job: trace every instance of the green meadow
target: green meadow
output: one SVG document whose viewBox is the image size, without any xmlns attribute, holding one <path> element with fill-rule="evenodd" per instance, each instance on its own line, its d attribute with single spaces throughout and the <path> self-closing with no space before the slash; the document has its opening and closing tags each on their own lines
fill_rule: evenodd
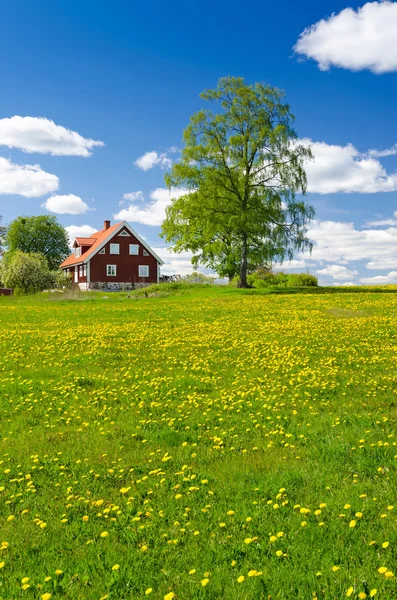
<svg viewBox="0 0 397 600">
<path fill-rule="evenodd" d="M 241 600 L 323 600 L 377 598 L 388 600 L 396 598 L 397 520 L 397 295 L 393 289 L 329 289 L 300 293 L 270 293 L 211 286 L 162 285 L 139 293 L 43 294 L 26 298 L 0 298 L 0 599 L 60 599 Z"/>
</svg>

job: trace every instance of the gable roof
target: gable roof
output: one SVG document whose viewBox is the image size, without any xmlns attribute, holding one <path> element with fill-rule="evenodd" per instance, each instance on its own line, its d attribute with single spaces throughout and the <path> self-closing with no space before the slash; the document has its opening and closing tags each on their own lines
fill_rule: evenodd
<svg viewBox="0 0 397 600">
<path fill-rule="evenodd" d="M 90 245 L 87 251 L 77 258 L 73 253 L 64 261 L 61 264 L 59 268 L 65 268 L 74 265 L 87 263 L 92 257 L 104 247 L 107 241 L 125 227 L 135 236 L 154 258 L 158 261 L 160 265 L 165 264 L 162 260 L 134 230 L 126 221 L 122 221 L 111 226 L 108 229 L 99 231 L 94 233 L 88 238 L 76 238 L 81 245 Z M 80 240 L 90 241 L 90 244 L 80 242 Z"/>
<path fill-rule="evenodd" d="M 75 240 L 79 246 L 92 246 L 95 242 L 95 238 L 90 238 L 76 237 Z"/>
</svg>

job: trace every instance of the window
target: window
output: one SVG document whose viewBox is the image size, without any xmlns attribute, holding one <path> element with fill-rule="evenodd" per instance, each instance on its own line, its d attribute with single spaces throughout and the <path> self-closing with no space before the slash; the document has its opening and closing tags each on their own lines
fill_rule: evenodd
<svg viewBox="0 0 397 600">
<path fill-rule="evenodd" d="M 82 277 L 83 273 L 83 268 L 80 264 L 79 271 L 79 277 Z"/>
<path fill-rule="evenodd" d="M 117 269 L 116 265 L 107 265 L 107 276 L 116 276 Z"/>
<path fill-rule="evenodd" d="M 81 253 L 81 248 L 79 247 L 78 246 L 75 250 L 75 257 L 80 257 Z"/>
<path fill-rule="evenodd" d="M 105 254 L 105 247 L 103 247 L 99 252 L 99 254 Z"/>
<path fill-rule="evenodd" d="M 143 249 L 143 255 L 145 256 L 149 256 L 149 254 L 147 250 L 145 249 Z"/>
<path fill-rule="evenodd" d="M 87 275 L 87 266 L 88 265 L 84 264 L 83 269 L 83 276 L 86 277 Z"/>
<path fill-rule="evenodd" d="M 129 247 L 129 254 L 132 255 L 139 255 L 139 245 L 137 244 L 130 244 Z"/>
<path fill-rule="evenodd" d="M 145 265 L 139 265 L 139 277 L 149 277 L 149 266 Z"/>
<path fill-rule="evenodd" d="M 124 237 L 126 236 L 130 236 L 130 234 L 125 230 L 123 230 L 119 235 Z"/>
<path fill-rule="evenodd" d="M 111 243 L 110 246 L 110 254 L 119 254 L 120 252 L 120 245 L 118 244 Z"/>
</svg>

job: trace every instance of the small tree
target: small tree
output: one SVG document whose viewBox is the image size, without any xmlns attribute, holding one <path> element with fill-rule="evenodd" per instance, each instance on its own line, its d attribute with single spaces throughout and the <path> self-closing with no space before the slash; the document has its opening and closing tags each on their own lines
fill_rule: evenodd
<svg viewBox="0 0 397 600">
<path fill-rule="evenodd" d="M 40 254 L 34 253 L 29 254 L 16 250 L 18 251 L 5 253 L 0 264 L 0 278 L 5 286 L 12 288 L 16 293 L 25 294 L 29 294 L 38 292 L 53 286 L 55 282 L 55 272 L 50 271 L 48 265 L 47 259 Z"/>
<path fill-rule="evenodd" d="M 230 278 L 239 272 L 239 287 L 248 287 L 247 273 L 259 266 L 292 257 L 295 250 L 301 250 L 312 246 L 306 236 L 306 225 L 314 215 L 314 209 L 295 196 L 306 191 L 305 161 L 313 156 L 307 146 L 299 144 L 293 126 L 293 117 L 281 91 L 261 83 L 246 85 L 243 78 L 227 77 L 219 80 L 217 89 L 203 91 L 200 98 L 218 104 L 219 111 L 202 110 L 191 117 L 190 124 L 184 132 L 185 145 L 180 162 L 174 165 L 170 174 L 166 175 L 167 185 L 185 187 L 188 193 L 170 202 L 162 228 L 165 239 L 173 243 L 175 251 L 193 250 L 193 265 L 201 263 Z"/>
<path fill-rule="evenodd" d="M 12 253 L 18 250 L 24 253 L 38 253 L 42 255 L 47 259 L 49 268 L 53 270 L 57 269 L 62 261 L 70 254 L 68 235 L 65 229 L 59 224 L 54 216 L 42 216 L 20 217 L 14 220 L 9 226 L 7 230 L 5 240 L 8 251 Z"/>
</svg>

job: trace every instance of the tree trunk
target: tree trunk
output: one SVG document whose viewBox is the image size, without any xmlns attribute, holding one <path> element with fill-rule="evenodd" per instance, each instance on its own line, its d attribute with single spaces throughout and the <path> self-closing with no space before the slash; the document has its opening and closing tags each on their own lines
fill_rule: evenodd
<svg viewBox="0 0 397 600">
<path fill-rule="evenodd" d="M 247 280 L 247 272 L 248 254 L 247 239 L 247 235 L 244 233 L 242 237 L 241 258 L 240 274 L 237 288 L 249 288 Z"/>
</svg>

